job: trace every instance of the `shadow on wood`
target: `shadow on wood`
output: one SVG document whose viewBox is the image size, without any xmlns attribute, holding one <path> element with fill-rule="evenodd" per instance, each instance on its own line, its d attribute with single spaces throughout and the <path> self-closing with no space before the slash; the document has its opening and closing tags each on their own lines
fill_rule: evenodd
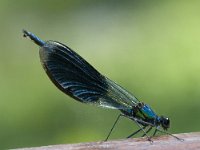
<svg viewBox="0 0 200 150">
<path fill-rule="evenodd" d="M 144 149 L 151 150 L 199 150 L 200 148 L 200 132 L 195 132 L 197 133 L 190 133 L 176 134 L 177 137 L 184 139 L 184 141 L 181 141 L 174 138 L 166 135 L 152 138 L 153 142 L 154 143 L 149 142 L 146 138 L 136 138 L 132 139 L 116 140 L 104 142 L 94 142 L 88 143 L 70 144 L 56 145 L 39 147 L 27 148 L 18 149 L 21 150 L 66 150 L 104 150 L 102 149 L 111 150 L 127 150 L 131 149 L 140 150 L 146 150 Z"/>
</svg>

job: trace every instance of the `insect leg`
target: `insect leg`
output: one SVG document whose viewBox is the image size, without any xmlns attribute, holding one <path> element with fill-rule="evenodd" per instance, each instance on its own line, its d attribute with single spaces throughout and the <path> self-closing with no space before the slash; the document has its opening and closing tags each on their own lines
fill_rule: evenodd
<svg viewBox="0 0 200 150">
<path fill-rule="evenodd" d="M 184 141 L 184 139 L 179 138 L 176 136 L 168 132 L 161 130 L 157 128 L 157 132 L 158 130 L 159 132 L 167 134 L 177 139 L 177 140 Z"/>
<path fill-rule="evenodd" d="M 138 126 L 144 133 L 145 136 L 147 136 L 147 139 L 152 143 L 153 142 L 149 136 L 148 136 L 146 131 L 143 129 L 139 123 L 140 121 L 135 118 L 133 118 L 133 119 Z M 143 123 L 145 122 L 143 121 L 142 121 Z"/>
<path fill-rule="evenodd" d="M 157 128 L 156 128 L 152 136 L 153 138 L 155 136 L 158 130 Z"/>
<path fill-rule="evenodd" d="M 150 126 L 148 130 L 145 132 L 148 133 L 152 130 L 152 126 Z M 144 134 L 141 136 L 144 137 L 146 135 Z"/>
<path fill-rule="evenodd" d="M 111 129 L 109 133 L 104 141 L 107 141 L 113 130 L 116 124 L 121 116 L 126 116 L 122 114 L 119 114 Z"/>
<path fill-rule="evenodd" d="M 143 127 L 133 133 L 126 138 L 129 138 L 133 136 L 139 132 L 143 129 L 147 128 L 145 127 L 147 126 L 143 126 Z"/>
</svg>

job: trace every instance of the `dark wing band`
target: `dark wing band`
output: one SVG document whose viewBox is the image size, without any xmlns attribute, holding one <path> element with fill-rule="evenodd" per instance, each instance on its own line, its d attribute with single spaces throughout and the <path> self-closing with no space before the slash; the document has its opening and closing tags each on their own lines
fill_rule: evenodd
<svg viewBox="0 0 200 150">
<path fill-rule="evenodd" d="M 137 99 L 115 83 L 103 76 L 94 68 L 80 56 L 68 47 L 58 42 L 52 41 L 47 41 L 40 49 L 40 55 L 41 61 L 45 70 L 49 77 L 52 81 L 60 90 L 79 101 L 86 103 L 94 104 L 99 106 L 117 109 L 129 109 L 138 102 Z"/>
</svg>

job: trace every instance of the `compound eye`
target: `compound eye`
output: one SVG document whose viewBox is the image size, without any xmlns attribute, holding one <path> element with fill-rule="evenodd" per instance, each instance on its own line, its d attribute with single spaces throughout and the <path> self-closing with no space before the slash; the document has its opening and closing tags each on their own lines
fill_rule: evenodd
<svg viewBox="0 0 200 150">
<path fill-rule="evenodd" d="M 160 122 L 164 130 L 167 130 L 170 126 L 170 119 L 167 117 L 161 116 L 160 118 Z"/>
<path fill-rule="evenodd" d="M 170 124 L 170 122 L 169 118 L 165 118 L 163 121 L 165 128 L 169 128 Z"/>
<path fill-rule="evenodd" d="M 169 118 L 166 118 L 166 124 L 169 125 L 170 123 L 170 122 Z"/>
</svg>

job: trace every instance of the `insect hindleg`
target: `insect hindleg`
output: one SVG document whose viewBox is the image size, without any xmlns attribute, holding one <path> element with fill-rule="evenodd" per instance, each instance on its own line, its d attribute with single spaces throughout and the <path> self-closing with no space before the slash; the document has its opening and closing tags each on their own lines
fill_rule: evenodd
<svg viewBox="0 0 200 150">
<path fill-rule="evenodd" d="M 126 116 L 122 114 L 119 114 L 111 129 L 105 140 L 106 141 L 107 141 L 113 130 L 116 124 L 121 116 Z"/>
</svg>

